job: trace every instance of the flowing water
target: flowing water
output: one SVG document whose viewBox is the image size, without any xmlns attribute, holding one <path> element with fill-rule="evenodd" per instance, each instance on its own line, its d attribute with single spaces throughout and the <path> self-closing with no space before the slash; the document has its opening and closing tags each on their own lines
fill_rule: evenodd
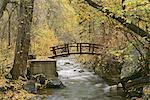
<svg viewBox="0 0 150 100">
<path fill-rule="evenodd" d="M 47 100 L 126 100 L 124 99 L 116 93 L 118 92 L 111 92 L 109 91 L 109 87 L 101 78 L 94 74 L 94 72 L 87 70 L 89 69 L 84 69 L 82 68 L 80 63 L 75 62 L 75 60 L 74 58 L 66 57 L 64 58 L 57 59 L 57 68 L 59 76 L 59 78 L 63 83 L 66 87 L 62 89 L 52 89 L 43 91 L 40 93 L 47 94 L 44 96 L 40 96 L 37 98 L 35 99 L 44 100 L 42 99 Z"/>
</svg>

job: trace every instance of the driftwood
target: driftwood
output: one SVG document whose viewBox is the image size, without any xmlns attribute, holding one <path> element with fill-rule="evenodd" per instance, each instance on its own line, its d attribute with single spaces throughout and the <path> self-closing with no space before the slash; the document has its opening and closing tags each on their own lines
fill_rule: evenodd
<svg viewBox="0 0 150 100">
<path fill-rule="evenodd" d="M 135 79 L 130 82 L 127 82 L 124 86 L 125 89 L 128 90 L 132 88 L 133 87 L 137 86 L 141 86 L 150 84 L 150 77 L 148 76 L 146 77 L 142 77 Z"/>
</svg>

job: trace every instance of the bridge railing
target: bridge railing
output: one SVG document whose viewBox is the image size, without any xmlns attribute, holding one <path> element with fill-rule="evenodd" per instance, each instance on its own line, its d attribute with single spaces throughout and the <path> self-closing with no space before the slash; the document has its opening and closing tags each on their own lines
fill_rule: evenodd
<svg viewBox="0 0 150 100">
<path fill-rule="evenodd" d="M 51 50 L 49 51 L 52 51 L 53 55 L 52 57 L 62 56 L 66 55 L 75 54 L 93 54 L 94 56 L 94 54 L 98 55 L 97 50 L 98 49 L 99 49 L 101 45 L 89 43 L 71 43 L 69 44 L 65 44 L 56 46 L 50 47 Z"/>
</svg>

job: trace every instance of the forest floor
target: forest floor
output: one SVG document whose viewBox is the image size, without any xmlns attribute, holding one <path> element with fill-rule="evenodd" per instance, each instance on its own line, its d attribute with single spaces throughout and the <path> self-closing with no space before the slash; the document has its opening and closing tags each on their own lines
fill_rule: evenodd
<svg viewBox="0 0 150 100">
<path fill-rule="evenodd" d="M 35 94 L 28 93 L 27 91 L 23 89 L 23 85 L 27 82 L 25 82 L 21 80 L 12 80 L 4 79 L 0 79 L 0 100 L 27 100 L 35 96 Z"/>
</svg>

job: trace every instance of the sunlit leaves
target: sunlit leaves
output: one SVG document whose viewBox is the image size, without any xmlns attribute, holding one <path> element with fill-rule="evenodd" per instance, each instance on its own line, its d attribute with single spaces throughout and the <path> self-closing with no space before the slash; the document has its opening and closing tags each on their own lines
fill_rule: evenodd
<svg viewBox="0 0 150 100">
<path fill-rule="evenodd" d="M 48 27 L 43 26 L 43 27 L 36 29 L 38 28 L 33 29 L 34 37 L 32 40 L 32 52 L 37 55 L 40 56 L 46 56 L 50 55 L 50 47 L 58 44 L 58 40 L 56 36 L 54 35 L 53 30 L 52 32 L 49 28 L 48 30 Z"/>
</svg>

